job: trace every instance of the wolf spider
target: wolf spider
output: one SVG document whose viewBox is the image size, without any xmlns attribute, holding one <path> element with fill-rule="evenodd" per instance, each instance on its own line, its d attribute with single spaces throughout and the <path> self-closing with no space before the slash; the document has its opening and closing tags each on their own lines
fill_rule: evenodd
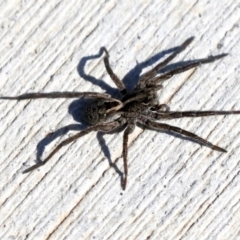
<svg viewBox="0 0 240 240">
<path fill-rule="evenodd" d="M 196 67 L 202 64 L 209 63 L 227 56 L 227 54 L 222 54 L 198 60 L 195 60 L 183 66 L 178 67 L 163 74 L 159 75 L 159 70 L 166 66 L 169 62 L 181 52 L 193 41 L 194 37 L 190 37 L 168 57 L 163 61 L 158 64 L 151 70 L 141 76 L 137 85 L 132 91 L 128 92 L 124 84 L 111 69 L 109 62 L 109 55 L 107 49 L 103 48 L 105 54 L 104 61 L 105 67 L 112 80 L 122 94 L 122 99 L 113 98 L 109 94 L 90 92 L 62 92 L 40 93 L 27 93 L 22 95 L 10 97 L 6 96 L 0 97 L 0 99 L 16 100 L 20 100 L 44 98 L 83 98 L 96 99 L 86 109 L 85 114 L 85 118 L 91 126 L 70 137 L 63 141 L 50 153 L 46 159 L 26 169 L 23 173 L 27 173 L 47 163 L 58 150 L 64 146 L 93 131 L 108 132 L 124 128 L 123 143 L 123 150 L 124 176 L 121 183 L 123 191 L 126 188 L 128 172 L 127 159 L 127 151 L 128 137 L 133 131 L 137 123 L 139 123 L 153 130 L 168 131 L 186 136 L 214 150 L 221 152 L 228 152 L 219 146 L 214 145 L 206 140 L 192 133 L 174 126 L 158 122 L 160 120 L 188 117 L 198 117 L 218 115 L 240 114 L 240 111 L 170 111 L 166 104 L 159 104 L 157 96 L 157 91 L 163 87 L 159 84 L 175 75 Z"/>
</svg>

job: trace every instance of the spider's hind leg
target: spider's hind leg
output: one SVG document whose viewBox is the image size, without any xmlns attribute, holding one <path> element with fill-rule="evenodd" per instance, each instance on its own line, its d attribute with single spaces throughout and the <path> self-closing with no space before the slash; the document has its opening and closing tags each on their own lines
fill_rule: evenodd
<svg viewBox="0 0 240 240">
<path fill-rule="evenodd" d="M 128 147 L 127 149 L 128 139 L 129 133 L 130 135 L 133 131 L 135 127 L 135 123 L 129 123 L 125 131 L 124 130 L 123 143 L 123 154 L 124 170 L 124 176 L 122 184 L 122 189 L 125 190 L 126 188 L 128 172 L 127 159 Z"/>
<path fill-rule="evenodd" d="M 157 75 L 158 71 L 164 67 L 172 60 L 181 52 L 193 41 L 194 37 L 189 37 L 180 47 L 179 46 L 175 52 L 174 52 L 168 57 L 163 61 L 156 65 L 153 69 L 146 73 L 141 76 L 138 84 L 138 88 L 143 88 L 148 80 L 152 78 Z"/>
<path fill-rule="evenodd" d="M 139 120 L 141 123 L 151 128 L 152 129 L 162 131 L 168 131 L 182 135 L 190 138 L 214 150 L 221 152 L 227 152 L 226 150 L 216 145 L 214 145 L 211 143 L 195 134 L 180 128 L 166 124 L 162 123 L 155 122 L 145 118 L 143 118 Z"/>
</svg>

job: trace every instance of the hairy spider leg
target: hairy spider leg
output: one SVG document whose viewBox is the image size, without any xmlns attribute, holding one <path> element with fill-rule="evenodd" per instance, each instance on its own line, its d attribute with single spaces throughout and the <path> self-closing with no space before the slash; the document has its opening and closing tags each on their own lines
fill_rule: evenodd
<svg viewBox="0 0 240 240">
<path fill-rule="evenodd" d="M 128 172 L 127 157 L 128 150 L 127 146 L 128 142 L 128 138 L 129 134 L 131 134 L 135 128 L 135 122 L 134 124 L 133 122 L 128 124 L 126 130 L 124 131 L 123 140 L 123 155 L 124 171 L 124 176 L 122 184 L 122 189 L 125 190 L 126 188 Z"/>
<path fill-rule="evenodd" d="M 121 123 L 116 121 L 114 122 L 107 123 L 103 124 L 99 124 L 94 126 L 89 127 L 74 135 L 61 142 L 48 156 L 45 160 L 34 165 L 23 171 L 23 174 L 27 173 L 44 165 L 51 159 L 53 155 L 57 152 L 64 146 L 70 143 L 87 134 L 93 131 L 108 132 L 113 131 L 122 125 L 121 124 Z"/>
<path fill-rule="evenodd" d="M 141 76 L 138 84 L 138 88 L 141 88 L 145 86 L 146 81 L 147 81 L 151 78 L 153 78 L 156 74 L 157 76 L 158 71 L 164 67 L 172 60 L 190 44 L 194 39 L 194 37 L 189 37 L 180 47 L 179 46 L 175 52 L 174 52 L 168 57 L 163 61 L 156 65 L 153 69 L 146 73 Z"/>
<path fill-rule="evenodd" d="M 177 68 L 172 70 L 157 77 L 147 80 L 146 83 L 147 86 L 154 86 L 160 82 L 161 82 L 170 78 L 174 75 L 177 74 L 184 72 L 192 68 L 194 68 L 202 64 L 210 63 L 222 58 L 228 55 L 229 54 L 222 54 L 220 55 L 212 56 L 207 58 L 196 60 L 195 60 L 184 66 L 177 67 Z"/>
<path fill-rule="evenodd" d="M 180 134 L 196 140 L 200 143 L 214 150 L 222 152 L 227 152 L 226 150 L 215 145 L 202 138 L 195 134 L 180 128 L 166 124 L 162 123 L 155 122 L 150 120 L 146 118 L 141 118 L 140 121 L 143 124 L 151 128 L 152 129 L 157 130 L 164 131 L 164 130 Z"/>
<path fill-rule="evenodd" d="M 103 49 L 104 50 L 106 55 L 105 54 L 104 61 L 105 67 L 107 71 L 107 72 L 111 78 L 112 80 L 118 88 L 123 95 L 127 93 L 127 91 L 125 85 L 123 83 L 113 71 L 110 66 L 109 61 L 109 54 L 106 48 L 104 46 Z"/>
<path fill-rule="evenodd" d="M 148 112 L 147 115 L 149 117 L 153 120 L 171 119 L 189 117 L 203 117 L 208 116 L 223 115 L 227 115 L 240 114 L 240 111 L 177 111 L 167 111 L 169 112 L 163 111 L 157 111 L 155 112 Z"/>
<path fill-rule="evenodd" d="M 112 99 L 110 95 L 108 94 L 93 92 L 51 92 L 49 93 L 28 93 L 17 96 L 1 96 L 0 99 L 17 100 L 38 99 L 41 98 L 85 98 L 108 99 Z"/>
</svg>

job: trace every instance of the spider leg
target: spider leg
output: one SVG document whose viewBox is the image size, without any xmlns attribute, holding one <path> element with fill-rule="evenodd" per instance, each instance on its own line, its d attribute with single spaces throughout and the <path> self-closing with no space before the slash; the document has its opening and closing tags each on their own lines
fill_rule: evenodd
<svg viewBox="0 0 240 240">
<path fill-rule="evenodd" d="M 121 92 L 122 94 L 126 94 L 127 92 L 125 87 L 123 83 L 113 71 L 110 66 L 109 61 L 109 54 L 106 48 L 104 47 L 103 49 L 105 52 L 104 62 L 106 70 L 107 70 L 107 72 L 111 78 L 112 80 Z"/>
<path fill-rule="evenodd" d="M 215 145 L 214 145 L 206 140 L 193 133 L 187 131 L 183 129 L 177 127 L 162 123 L 155 122 L 145 118 L 140 118 L 142 119 L 139 119 L 141 123 L 155 130 L 166 131 L 164 130 L 168 131 L 182 135 L 183 135 L 196 140 L 200 143 L 214 150 L 222 152 L 227 152 L 226 150 Z"/>
<path fill-rule="evenodd" d="M 99 124 L 94 126 L 89 127 L 86 129 L 68 138 L 60 143 L 48 156 L 45 160 L 32 166 L 27 169 L 23 171 L 23 173 L 27 173 L 44 165 L 51 159 L 53 155 L 57 152 L 64 146 L 70 143 L 87 134 L 93 131 L 97 131 L 108 132 L 112 131 L 121 126 L 122 123 L 116 121 L 114 122 L 107 123 L 103 124 Z"/>
<path fill-rule="evenodd" d="M 49 93 L 28 93 L 17 96 L 12 96 L 14 97 L 8 96 L 1 96 L 0 99 L 17 100 L 35 99 L 44 98 L 88 98 L 107 99 L 111 99 L 111 96 L 108 94 L 93 92 L 51 92 Z"/>
<path fill-rule="evenodd" d="M 125 131 L 124 130 L 123 143 L 123 154 L 124 170 L 124 176 L 122 184 L 122 189 L 125 190 L 126 188 L 128 172 L 127 159 L 127 154 L 128 150 L 127 146 L 128 142 L 128 135 L 132 133 L 135 127 L 135 123 L 129 123 Z"/>
<path fill-rule="evenodd" d="M 161 111 L 165 112 L 169 112 L 170 111 L 170 107 L 166 104 L 161 104 L 153 106 L 150 110 L 158 112 L 163 112 Z"/>
<path fill-rule="evenodd" d="M 153 69 L 146 73 L 141 76 L 138 84 L 138 88 L 143 88 L 143 87 L 148 80 L 156 75 L 160 69 L 164 67 L 172 60 L 181 52 L 193 41 L 194 37 L 191 37 L 187 39 L 181 46 L 177 48 L 178 49 L 163 61 L 156 65 Z"/>
<path fill-rule="evenodd" d="M 214 61 L 222 58 L 228 55 L 229 54 L 219 54 L 221 55 L 212 56 L 208 58 L 196 60 L 184 66 L 177 67 L 177 68 L 170 71 L 166 73 L 152 79 L 147 80 L 146 85 L 149 86 L 153 86 L 160 82 L 168 79 L 172 77 L 173 75 L 181 73 L 186 71 L 192 68 L 194 68 L 202 64 L 210 63 Z"/>
<path fill-rule="evenodd" d="M 157 112 L 148 112 L 147 115 L 148 116 L 152 119 L 157 120 L 167 119 L 171 119 L 187 117 L 201 117 L 219 115 L 227 115 L 240 114 L 240 111 L 184 111 L 180 112 L 172 111 L 167 112 L 165 111 L 159 111 Z"/>
</svg>

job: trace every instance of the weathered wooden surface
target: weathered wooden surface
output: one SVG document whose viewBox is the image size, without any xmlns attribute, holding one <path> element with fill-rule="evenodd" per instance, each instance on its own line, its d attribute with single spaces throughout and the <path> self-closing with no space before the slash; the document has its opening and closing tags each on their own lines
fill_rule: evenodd
<svg viewBox="0 0 240 240">
<path fill-rule="evenodd" d="M 129 182 L 125 192 L 121 191 L 119 174 L 109 165 L 110 161 L 115 162 L 118 168 L 122 171 L 122 133 L 107 135 L 92 133 L 62 149 L 47 165 L 29 174 L 22 175 L 22 171 L 33 164 L 37 154 L 46 156 L 57 143 L 74 133 L 71 129 L 81 128 L 81 123 L 75 122 L 71 114 L 81 110 L 76 108 L 78 101 L 72 100 L 56 100 L 12 101 L 0 101 L 0 204 L 0 239 L 148 239 L 240 239 L 240 156 L 240 116 L 226 116 L 192 119 L 178 119 L 168 123 L 194 132 L 229 151 L 224 154 L 212 151 L 195 143 L 166 134 L 138 129 L 131 135 L 129 145 Z M 111 54 L 110 61 L 114 70 L 124 81 L 128 87 L 132 87 L 136 82 L 143 66 L 145 71 L 151 68 L 159 58 L 165 57 L 165 51 L 178 46 L 188 37 L 195 36 L 195 41 L 182 53 L 173 62 L 205 57 L 211 55 L 228 52 L 229 56 L 221 60 L 178 75 L 164 83 L 164 89 L 160 95 L 161 102 L 170 104 L 172 110 L 223 110 L 240 109 L 240 32 L 239 28 L 240 10 L 239 1 L 173 1 L 100 1 L 84 1 L 65 0 L 61 1 L 1 1 L 0 6 L 0 95 L 14 95 L 27 92 L 74 91 L 109 91 L 115 87 L 106 73 L 99 51 L 100 47 L 106 46 Z M 157 58 L 149 59 L 156 54 Z"/>
</svg>

